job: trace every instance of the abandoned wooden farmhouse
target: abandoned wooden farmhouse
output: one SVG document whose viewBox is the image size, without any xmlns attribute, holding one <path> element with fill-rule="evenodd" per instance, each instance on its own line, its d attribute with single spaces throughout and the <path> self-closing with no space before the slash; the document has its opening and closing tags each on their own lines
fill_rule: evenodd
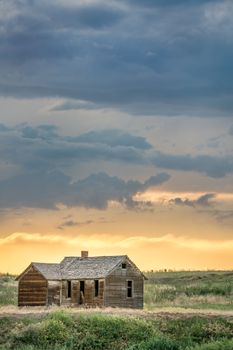
<svg viewBox="0 0 233 350">
<path fill-rule="evenodd" d="M 18 306 L 41 306 L 54 304 L 59 305 L 73 306 L 102 307 L 102 306 L 132 308 L 143 308 L 144 275 L 128 257 L 127 255 L 117 256 L 106 256 L 88 257 L 88 251 L 81 251 L 81 257 L 66 257 L 59 263 L 31 263 L 24 272 L 17 277 L 18 283 Z"/>
</svg>

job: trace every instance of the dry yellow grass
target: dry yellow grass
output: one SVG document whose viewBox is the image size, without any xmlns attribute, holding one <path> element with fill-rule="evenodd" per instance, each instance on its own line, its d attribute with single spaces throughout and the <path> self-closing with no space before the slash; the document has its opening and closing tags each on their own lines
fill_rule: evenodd
<svg viewBox="0 0 233 350">
<path fill-rule="evenodd" d="M 147 318 L 149 317 L 166 316 L 180 316 L 187 317 L 197 315 L 210 316 L 233 317 L 233 311 L 225 310 L 216 310 L 206 309 L 204 310 L 187 308 L 187 309 L 182 308 L 178 307 L 167 307 L 159 308 L 153 311 L 113 308 L 69 308 L 53 306 L 51 307 L 27 307 L 19 308 L 15 306 L 2 306 L 0 309 L 0 317 L 6 317 L 4 316 L 15 317 L 19 317 L 29 315 L 33 315 L 37 316 L 41 315 L 45 315 L 52 312 L 64 310 L 71 313 L 86 314 L 103 314 L 125 316 L 139 317 L 143 317 Z"/>
</svg>

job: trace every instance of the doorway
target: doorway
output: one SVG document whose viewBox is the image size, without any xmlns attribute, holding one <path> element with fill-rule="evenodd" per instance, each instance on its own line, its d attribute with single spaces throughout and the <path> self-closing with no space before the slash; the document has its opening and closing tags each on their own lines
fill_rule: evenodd
<svg viewBox="0 0 233 350">
<path fill-rule="evenodd" d="M 83 304 L 85 303 L 85 281 L 80 281 L 80 302 L 78 303 Z"/>
</svg>

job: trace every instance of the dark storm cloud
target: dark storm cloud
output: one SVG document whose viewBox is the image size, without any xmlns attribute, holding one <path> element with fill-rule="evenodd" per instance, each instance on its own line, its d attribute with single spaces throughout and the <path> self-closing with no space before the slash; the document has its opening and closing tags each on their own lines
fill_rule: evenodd
<svg viewBox="0 0 233 350">
<path fill-rule="evenodd" d="M 126 0 L 126 2 L 139 5 L 141 7 L 150 7 L 148 8 L 155 7 L 157 8 L 162 7 L 175 7 L 183 5 L 188 6 L 197 4 L 197 1 L 195 0 L 165 0 L 167 1 L 161 0 L 142 0 L 144 1 L 138 0 Z M 207 4 L 209 2 L 215 3 L 213 2 L 218 2 L 218 0 L 205 0 L 202 2 Z"/>
<path fill-rule="evenodd" d="M 215 198 L 216 195 L 213 193 L 208 193 L 201 196 L 197 199 L 196 200 L 184 199 L 179 197 L 169 200 L 169 203 L 182 206 L 197 207 L 201 206 L 208 207 L 212 206 L 213 203 L 210 201 Z"/>
<path fill-rule="evenodd" d="M 74 137 L 63 137 L 57 133 L 57 128 L 52 125 L 41 125 L 34 127 L 27 124 L 22 124 L 15 127 L 9 128 L 2 126 L 2 132 L 0 131 L 1 159 L 3 161 L 15 164 L 23 168 L 28 169 L 47 170 L 60 169 L 60 167 L 70 166 L 74 162 L 83 162 L 100 160 L 125 162 L 135 164 L 147 164 L 148 161 L 145 155 L 145 151 L 152 147 L 143 137 L 132 135 L 120 130 L 114 130 L 94 131 Z"/>
<path fill-rule="evenodd" d="M 121 130 L 115 129 L 92 131 L 76 136 L 64 136 L 60 135 L 57 128 L 52 125 L 40 125 L 34 127 L 25 123 L 10 128 L 2 124 L 0 130 L 0 143 L 1 151 L 0 160 L 2 164 L 11 164 L 18 167 L 21 172 L 30 171 L 32 170 L 50 172 L 54 170 L 59 170 L 63 171 L 75 164 L 80 165 L 86 162 L 93 162 L 100 161 L 132 164 L 130 165 L 153 166 L 160 169 L 193 172 L 201 173 L 213 178 L 220 178 L 233 173 L 233 157 L 229 155 L 223 156 L 197 155 L 182 155 L 168 154 L 157 151 L 144 137 L 133 135 Z"/>
<path fill-rule="evenodd" d="M 87 101 L 83 108 L 106 107 L 122 109 L 133 114 L 169 115 L 232 116 L 233 108 L 233 72 L 231 68 L 233 59 L 232 30 L 233 3 L 222 0 L 184 1 L 180 0 L 112 1 L 107 4 L 101 0 L 85 4 L 78 1 L 72 5 L 66 2 L 24 1 L 2 1 L 0 9 L 1 15 L 0 50 L 0 94 L 22 97 L 58 96 L 69 99 L 74 99 L 73 107 L 71 102 L 64 104 L 62 108 L 80 108 L 78 100 Z"/>
<path fill-rule="evenodd" d="M 9 128 L 3 124 L 1 122 L 0 124 L 0 132 L 6 132 L 10 130 L 10 128 Z"/>
<path fill-rule="evenodd" d="M 143 150 L 151 149 L 152 145 L 149 144 L 144 137 L 132 135 L 127 132 L 121 130 L 111 129 L 109 130 L 91 131 L 87 133 L 81 135 L 75 138 L 67 137 L 66 140 L 82 143 L 96 144 L 101 143 L 106 144 L 112 147 L 119 146 L 132 147 Z"/>
<path fill-rule="evenodd" d="M 210 177 L 215 178 L 220 178 L 225 176 L 225 175 L 233 172 L 233 156 L 225 156 L 219 157 L 221 156 L 200 155 L 196 156 L 186 155 L 179 155 L 165 154 L 160 152 L 156 152 L 158 153 L 153 157 L 152 162 L 157 166 L 161 168 L 173 170 L 194 171 L 205 174 Z"/>
<path fill-rule="evenodd" d="M 62 203 L 68 206 L 78 206 L 102 209 L 107 207 L 108 201 L 112 200 L 120 202 L 129 208 L 137 208 L 139 204 L 132 199 L 137 192 L 163 183 L 169 180 L 170 176 L 164 172 L 151 177 L 143 183 L 136 181 L 125 181 L 117 177 L 111 177 L 104 173 L 93 174 L 82 180 L 73 182 L 69 176 L 65 175 L 64 171 L 75 163 L 94 161 L 98 160 L 144 164 L 148 162 L 145 152 L 152 147 L 143 137 L 135 136 L 119 130 L 108 130 L 91 132 L 74 137 L 67 137 L 57 134 L 57 128 L 52 125 L 41 125 L 34 127 L 24 123 L 10 128 L 2 125 L 0 129 L 1 164 L 11 164 L 18 167 L 18 174 L 0 181 L 0 208 L 25 207 L 56 208 L 57 203 Z"/>
<path fill-rule="evenodd" d="M 209 193 L 205 194 L 201 196 L 196 200 L 196 204 L 199 205 L 203 206 L 207 206 L 211 205 L 210 200 L 214 198 L 215 198 L 215 194 L 213 193 Z"/>
<path fill-rule="evenodd" d="M 18 128 L 21 131 L 22 135 L 23 138 L 34 139 L 40 139 L 49 140 L 49 139 L 58 137 L 58 135 L 56 132 L 57 129 L 56 126 L 52 125 L 39 125 L 37 128 L 26 125 L 24 127 L 24 125 Z"/>
<path fill-rule="evenodd" d="M 82 180 L 72 183 L 71 178 L 58 171 L 48 172 L 32 172 L 16 176 L 9 179 L 0 181 L 0 208 L 7 208 L 29 207 L 40 208 L 48 208 L 55 209 L 57 204 L 61 203 L 70 206 L 79 206 L 89 208 L 106 209 L 109 200 L 117 201 L 131 208 L 139 204 L 133 200 L 133 196 L 139 191 L 143 191 L 152 185 L 155 186 L 167 181 L 170 177 L 166 174 L 159 174 L 142 183 L 138 181 L 125 181 L 117 177 L 111 177 L 104 173 L 93 174 Z"/>
<path fill-rule="evenodd" d="M 151 186 L 156 186 L 161 184 L 169 180 L 170 176 L 167 174 L 159 174 L 156 176 L 152 177 L 143 183 L 136 181 L 131 180 L 127 181 L 122 180 L 117 177 L 111 177 L 104 173 L 100 173 L 98 174 L 93 174 L 83 180 L 79 181 L 73 185 L 73 189 L 76 194 L 74 196 L 73 203 L 76 205 L 81 205 L 87 207 L 106 208 L 108 201 L 111 200 L 126 204 L 130 203 L 129 207 L 137 206 L 137 202 L 134 202 L 132 198 L 137 192 L 145 190 Z"/>
</svg>

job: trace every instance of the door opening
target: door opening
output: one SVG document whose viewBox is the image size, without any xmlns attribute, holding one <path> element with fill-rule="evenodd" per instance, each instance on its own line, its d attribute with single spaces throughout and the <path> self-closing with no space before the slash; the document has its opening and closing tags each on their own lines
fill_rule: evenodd
<svg viewBox="0 0 233 350">
<path fill-rule="evenodd" d="M 84 304 L 85 302 L 85 281 L 80 281 L 80 304 Z"/>
</svg>

